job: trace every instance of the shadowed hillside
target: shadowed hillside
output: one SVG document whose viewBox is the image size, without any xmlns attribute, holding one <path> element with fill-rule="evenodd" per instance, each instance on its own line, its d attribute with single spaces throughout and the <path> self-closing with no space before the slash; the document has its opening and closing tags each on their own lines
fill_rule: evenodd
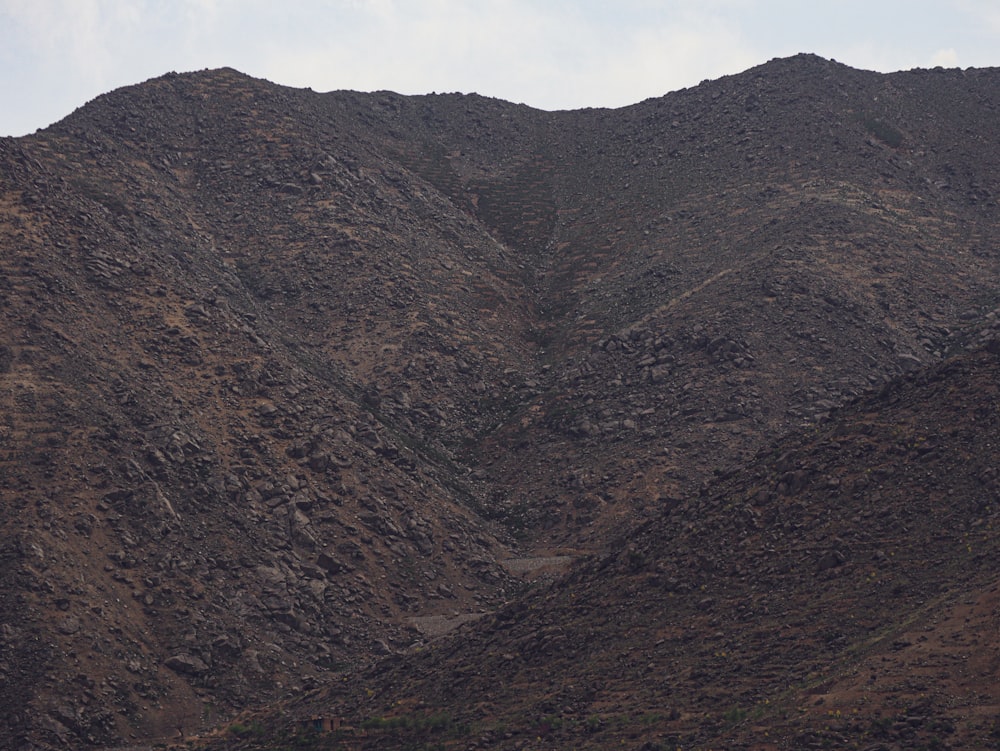
<svg viewBox="0 0 1000 751">
<path fill-rule="evenodd" d="M 280 711 L 241 719 L 256 739 L 240 745 L 233 730 L 208 748 L 268 748 L 297 738 L 307 748 L 498 748 L 934 748 L 984 748 L 996 743 L 1000 694 L 996 682 L 1000 609 L 997 446 L 1000 427 L 1000 345 L 960 357 L 896 381 L 840 411 L 821 426 L 782 439 L 739 470 L 612 541 L 612 552 L 592 557 L 553 585 L 528 591 L 512 604 L 427 648 L 283 704 Z M 312 717 L 338 718 L 345 729 L 313 738 L 303 732 Z"/>
<path fill-rule="evenodd" d="M 437 743 L 466 748 L 472 728 L 484 747 L 557 747 L 725 744 L 765 748 L 764 728 L 793 748 L 846 738 L 901 745 L 947 735 L 928 718 L 947 720 L 961 739 L 986 737 L 996 668 L 985 638 L 971 647 L 979 680 L 941 668 L 951 705 L 917 667 L 953 659 L 944 623 L 970 641 L 992 624 L 993 396 L 997 323 L 998 130 L 996 70 L 915 71 L 882 76 L 803 54 L 623 109 L 545 112 L 475 95 L 404 96 L 286 89 L 227 69 L 166 76 L 104 95 L 35 136 L 0 140 L 0 620 L 3 742 L 15 748 L 99 747 L 208 732 L 248 708 L 308 693 L 312 703 L 294 712 L 334 713 L 352 723 L 405 714 L 390 702 L 451 718 Z M 378 748 L 415 743 L 428 728 L 348 738 Z M 845 712 L 864 696 L 853 725 L 823 731 L 819 710 Z M 286 732 L 291 717 L 267 719 L 267 733 Z"/>
</svg>

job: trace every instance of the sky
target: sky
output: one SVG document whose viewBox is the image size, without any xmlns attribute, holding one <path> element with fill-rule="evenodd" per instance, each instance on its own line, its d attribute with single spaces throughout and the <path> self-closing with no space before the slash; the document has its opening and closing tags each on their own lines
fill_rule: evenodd
<svg viewBox="0 0 1000 751">
<path fill-rule="evenodd" d="M 22 135 L 51 124 L 102 93 L 167 73 L 227 66 L 276 83 L 317 90 L 392 90 L 400 93 L 475 92 L 548 110 L 623 106 L 753 67 L 774 58 L 808 51 L 859 68 L 887 72 L 915 68 L 1000 66 L 1000 0 L 0 0 L 0 135 Z"/>
</svg>

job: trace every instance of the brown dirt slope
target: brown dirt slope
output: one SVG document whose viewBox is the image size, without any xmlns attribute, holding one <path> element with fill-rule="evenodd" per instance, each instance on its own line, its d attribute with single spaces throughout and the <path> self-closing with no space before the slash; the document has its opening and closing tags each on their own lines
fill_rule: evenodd
<svg viewBox="0 0 1000 751">
<path fill-rule="evenodd" d="M 790 430 L 808 437 L 851 400 L 989 343 L 997 334 L 998 123 L 997 70 L 873 74 L 802 54 L 623 109 L 548 113 L 476 95 L 404 96 L 287 89 L 226 69 L 162 77 L 99 97 L 44 132 L 0 142 L 0 697 L 0 744 L 16 748 L 94 747 L 206 731 L 247 708 L 320 687 L 375 659 L 410 654 L 445 624 L 490 629 L 490 614 L 527 588 L 530 603 L 571 558 L 628 559 L 621 533 L 645 521 L 695 546 L 699 512 L 724 524 L 707 500 Z M 737 566 L 772 588 L 759 629 L 802 622 L 795 676 L 822 639 L 808 629 L 814 582 L 701 543 L 705 576 Z M 639 549 L 633 581 L 593 573 L 591 609 L 642 633 L 645 610 L 620 598 L 649 576 Z M 821 522 L 832 543 L 826 554 L 833 605 L 857 572 L 853 515 Z M 821 524 L 795 504 L 755 522 L 756 538 Z M 712 737 L 695 719 L 720 712 L 708 699 L 686 699 L 675 729 L 685 737 Z M 985 583 L 974 602 L 957 601 L 940 623 L 989 618 L 991 596 Z M 737 622 L 723 594 L 700 597 L 696 621 Z M 735 718 L 753 710 L 748 683 L 721 686 Z M 783 498 L 805 492 L 813 476 L 782 464 Z M 593 701 L 593 713 L 610 721 L 630 706 L 625 694 Z M 892 669 L 922 659 L 921 643 L 907 635 Z M 824 701 L 838 701 L 861 690 L 839 674 Z M 703 667 L 677 678 L 692 686 L 724 675 Z M 721 591 L 757 601 L 736 573 Z M 951 480 L 931 462 L 919 487 Z M 758 684 L 764 693 L 787 674 L 771 667 Z M 835 628 L 852 644 L 863 627 L 839 621 Z M 659 696 L 650 672 L 636 698 Z M 873 536 L 909 533 L 866 523 Z M 623 656 L 622 677 L 641 675 Z M 688 633 L 667 630 L 664 645 Z M 539 688 L 524 677 L 525 698 Z"/>
<path fill-rule="evenodd" d="M 994 346 L 892 382 L 878 393 L 845 408 L 817 429 L 791 435 L 739 470 L 617 540 L 612 553 L 594 557 L 551 586 L 528 592 L 513 604 L 422 650 L 289 702 L 278 712 L 243 719 L 247 737 L 232 729 L 208 748 L 269 748 L 280 739 L 313 748 L 491 748 L 502 749 L 609 748 L 985 748 L 997 744 L 1000 695 L 997 686 L 1000 583 L 997 579 L 1000 421 L 1000 347 Z M 312 716 L 339 720 L 345 729 L 316 737 L 301 732 Z"/>
</svg>

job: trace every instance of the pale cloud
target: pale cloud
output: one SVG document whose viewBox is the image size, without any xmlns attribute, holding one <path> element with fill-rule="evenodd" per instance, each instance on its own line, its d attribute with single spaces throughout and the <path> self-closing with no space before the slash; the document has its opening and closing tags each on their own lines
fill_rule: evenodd
<svg viewBox="0 0 1000 751">
<path fill-rule="evenodd" d="M 636 3 L 636 18 L 624 19 L 625 6 L 611 6 L 600 13 L 584 13 L 573 3 L 542 3 L 512 0 L 473 3 L 445 0 L 412 4 L 381 1 L 353 4 L 353 22 L 362 28 L 378 22 L 377 43 L 370 34 L 355 36 L 332 29 L 328 44 L 315 48 L 293 49 L 277 44 L 269 45 L 259 62 L 259 75 L 283 82 L 325 90 L 337 88 L 387 88 L 406 93 L 437 91 L 473 91 L 549 109 L 623 105 L 748 67 L 761 61 L 722 14 L 682 8 L 667 14 L 648 1 Z"/>
<path fill-rule="evenodd" d="M 7 0 L 2 7 L 4 14 L 24 37 L 23 43 L 32 49 L 46 65 L 63 69 L 78 79 L 105 80 L 115 66 L 120 40 L 127 39 L 139 20 L 141 7 L 126 0 Z"/>
<path fill-rule="evenodd" d="M 380 2 L 354 2 L 347 17 L 327 19 L 326 38 L 312 48 L 296 49 L 279 44 L 269 44 L 259 63 L 260 74 L 281 81 L 325 90 L 337 88 L 380 89 L 389 88 L 405 93 L 421 93 L 433 90 L 475 90 L 496 95 L 516 95 L 523 85 L 522 99 L 545 82 L 545 74 L 552 73 L 546 44 L 558 48 L 571 20 L 554 18 L 533 4 L 505 2 L 467 3 L 445 0 L 412 4 Z"/>
<path fill-rule="evenodd" d="M 957 0 L 956 5 L 958 10 L 970 16 L 980 32 L 1000 37 L 1000 7 L 995 0 Z"/>
<path fill-rule="evenodd" d="M 391 89 L 407 94 L 435 91 L 473 91 L 547 109 L 624 105 L 751 67 L 777 56 L 810 51 L 856 67 L 885 71 L 936 66 L 1000 64 L 1000 4 L 995 0 L 884 0 L 873 6 L 866 0 L 842 0 L 836 4 L 778 0 L 495 0 L 213 0 L 0 0 L 0 133 L 19 133 L 48 124 L 100 93 L 167 72 L 226 66 L 283 84 L 316 89 Z"/>
<path fill-rule="evenodd" d="M 177 28 L 182 32 L 184 42 L 189 43 L 200 38 L 207 38 L 214 34 L 218 31 L 218 26 L 225 14 L 230 13 L 238 6 L 231 0 L 182 0 L 179 4 Z"/>
<path fill-rule="evenodd" d="M 929 67 L 939 67 L 952 68 L 959 67 L 959 57 L 957 51 L 951 48 L 937 50 L 931 57 Z"/>
<path fill-rule="evenodd" d="M 736 31 L 725 24 L 710 22 L 696 25 L 673 25 L 636 31 L 628 45 L 609 58 L 602 73 L 602 90 L 618 90 L 618 104 L 622 105 L 653 96 L 659 96 L 669 91 L 694 85 L 703 80 L 737 72 L 761 62 Z"/>
</svg>

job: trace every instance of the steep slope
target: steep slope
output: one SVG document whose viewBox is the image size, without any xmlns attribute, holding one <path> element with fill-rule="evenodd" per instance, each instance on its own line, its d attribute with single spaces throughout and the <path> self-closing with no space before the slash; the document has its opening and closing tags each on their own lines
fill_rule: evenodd
<svg viewBox="0 0 1000 751">
<path fill-rule="evenodd" d="M 1000 344 L 891 382 L 877 394 L 849 406 L 818 428 L 790 436 L 731 476 L 719 480 L 616 541 L 613 553 L 594 557 L 551 586 L 529 592 L 514 604 L 427 648 L 287 703 L 280 712 L 252 717 L 207 747 L 253 749 L 296 737 L 307 748 L 527 748 L 970 748 L 996 743 L 999 702 L 996 631 L 1000 617 L 997 452 L 1000 440 Z M 342 722 L 339 731 L 313 736 L 306 731 L 313 716 Z"/>
<path fill-rule="evenodd" d="M 996 71 L 918 71 L 888 76 L 858 71 L 812 56 L 799 56 L 623 109 L 548 113 L 474 95 L 405 96 L 286 89 L 227 70 L 167 76 L 100 97 L 45 132 L 0 142 L 0 516 L 4 541 L 0 593 L 4 714 L 0 744 L 97 745 L 201 731 L 245 707 L 308 688 L 379 656 L 406 651 L 442 627 L 485 616 L 524 586 L 508 572 L 565 564 L 567 554 L 604 554 L 621 529 L 687 504 L 716 477 L 729 474 L 790 429 L 817 426 L 843 402 L 995 336 L 998 186 Z"/>
<path fill-rule="evenodd" d="M 504 368 L 524 355 L 488 328 L 505 329 L 517 306 L 484 304 L 474 291 L 454 283 L 466 264 L 492 280 L 486 262 L 498 246 L 461 215 L 418 191 L 374 157 L 351 170 L 355 146 L 345 145 L 334 159 L 321 153 L 323 133 L 305 123 L 286 131 L 281 124 L 294 95 L 228 71 L 183 80 L 173 76 L 99 100 L 42 135 L 3 143 L 3 405 L 4 645 L 14 656 L 4 670 L 9 701 L 4 738 L 28 736 L 66 743 L 107 742 L 126 735 L 168 736 L 314 681 L 316 675 L 408 645 L 418 636 L 406 626 L 411 617 L 483 610 L 506 596 L 505 545 L 470 508 L 461 473 L 446 453 L 381 418 L 380 399 L 366 385 L 372 368 L 419 369 L 430 395 L 440 391 L 422 358 L 461 340 L 470 343 L 469 363 L 489 355 Z M 294 170 L 299 127 L 316 139 L 301 175 Z M 421 400 L 408 415 L 441 421 L 438 404 Z M 251 164 L 223 185 L 213 176 L 234 169 L 222 156 Z M 423 303 L 403 317 L 392 288 Z M 315 292 L 305 313 L 295 307 L 303 289 Z M 276 116 L 237 111 L 244 100 Z M 426 250 L 445 233 L 444 253 Z M 308 194 L 290 180 L 316 185 Z"/>
<path fill-rule="evenodd" d="M 820 419 L 835 405 L 923 363 L 933 362 L 961 343 L 996 305 L 998 157 L 985 145 L 998 139 L 995 71 L 923 71 L 886 76 L 858 71 L 811 56 L 799 56 L 617 111 L 552 113 L 515 177 L 503 176 L 492 188 L 505 196 L 519 188 L 509 221 L 480 213 L 505 238 L 546 224 L 547 242 L 530 245 L 539 293 L 537 333 L 548 368 L 535 377 L 520 414 L 470 454 L 470 461 L 484 463 L 510 519 L 546 542 L 586 548 L 599 545 L 608 524 L 696 489 L 715 469 L 734 466 L 792 427 Z M 440 138 L 456 173 L 477 174 L 474 130 L 459 112 Z M 464 194 L 485 192 L 476 178 L 468 178 Z M 447 181 L 438 182 L 451 196 L 464 193 Z"/>
</svg>

